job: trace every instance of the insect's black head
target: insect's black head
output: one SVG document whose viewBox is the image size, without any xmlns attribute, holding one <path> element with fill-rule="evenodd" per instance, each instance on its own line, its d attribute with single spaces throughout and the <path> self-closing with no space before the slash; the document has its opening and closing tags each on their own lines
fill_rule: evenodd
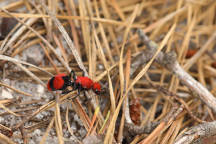
<svg viewBox="0 0 216 144">
<path fill-rule="evenodd" d="M 94 82 L 92 88 L 95 93 L 99 95 L 101 91 L 101 86 L 98 82 Z"/>
<path fill-rule="evenodd" d="M 102 92 L 96 89 L 95 91 L 94 89 L 95 94 L 100 95 L 101 93 Z"/>
</svg>

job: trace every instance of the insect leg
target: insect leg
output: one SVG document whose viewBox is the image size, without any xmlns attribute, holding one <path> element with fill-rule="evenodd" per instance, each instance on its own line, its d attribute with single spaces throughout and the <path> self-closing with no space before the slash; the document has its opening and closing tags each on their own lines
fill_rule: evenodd
<svg viewBox="0 0 216 144">
<path fill-rule="evenodd" d="M 78 94 L 79 96 L 82 89 L 82 87 L 80 83 L 77 88 L 78 92 L 77 96 Z"/>
<path fill-rule="evenodd" d="M 74 71 L 72 69 L 69 75 L 70 79 L 72 77 L 75 82 L 76 80 L 76 75 Z"/>
<path fill-rule="evenodd" d="M 72 98 L 70 99 L 74 99 L 78 97 L 79 96 L 82 89 L 81 85 L 79 83 L 76 88 L 78 90 L 78 94 Z"/>
<path fill-rule="evenodd" d="M 62 94 L 67 94 L 73 91 L 74 91 L 74 89 L 72 90 L 66 90 L 68 89 L 64 90 L 63 89 Z"/>
<path fill-rule="evenodd" d="M 83 70 L 82 72 L 82 76 L 84 77 L 85 76 L 85 72 Z"/>
</svg>

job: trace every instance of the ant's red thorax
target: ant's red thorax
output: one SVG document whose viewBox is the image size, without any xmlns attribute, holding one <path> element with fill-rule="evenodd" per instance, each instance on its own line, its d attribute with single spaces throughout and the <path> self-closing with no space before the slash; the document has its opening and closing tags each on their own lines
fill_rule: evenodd
<svg viewBox="0 0 216 144">
<path fill-rule="evenodd" d="M 80 84 L 83 88 L 87 89 L 91 89 L 93 85 L 93 82 L 90 78 L 81 76 L 77 76 L 77 78 L 75 82 L 76 84 Z"/>
</svg>

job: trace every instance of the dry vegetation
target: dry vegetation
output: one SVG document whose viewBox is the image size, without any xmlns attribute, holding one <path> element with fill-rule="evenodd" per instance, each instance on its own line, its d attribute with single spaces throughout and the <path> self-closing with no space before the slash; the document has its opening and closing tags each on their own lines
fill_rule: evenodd
<svg viewBox="0 0 216 144">
<path fill-rule="evenodd" d="M 210 0 L 92 0 L 40 0 L 0 0 L 1 33 L 0 50 L 1 84 L 0 107 L 0 143 L 7 143 L 11 144 L 18 143 L 54 143 L 82 143 L 86 144 L 103 143 L 129 143 L 134 144 L 138 143 L 147 144 L 155 143 L 162 144 L 172 143 L 181 144 L 196 142 L 201 143 L 216 143 L 216 136 L 216 115 L 216 52 L 216 0 Z M 72 99 L 78 92 L 74 91 L 64 95 L 59 92 L 48 92 L 46 86 L 47 81 L 54 75 L 60 73 L 69 73 L 71 69 L 75 70 L 77 75 L 81 75 L 81 68 L 92 80 L 100 82 L 103 88 L 101 94 L 97 95 L 91 90 L 81 94 L 78 98 Z"/>
</svg>

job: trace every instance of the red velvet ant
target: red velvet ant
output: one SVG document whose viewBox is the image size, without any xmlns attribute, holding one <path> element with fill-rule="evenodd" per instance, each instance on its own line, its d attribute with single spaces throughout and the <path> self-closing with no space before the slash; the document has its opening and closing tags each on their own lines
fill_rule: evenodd
<svg viewBox="0 0 216 144">
<path fill-rule="evenodd" d="M 56 75 L 49 80 L 47 84 L 47 87 L 49 91 L 63 90 L 62 94 L 63 93 L 68 93 L 74 90 L 78 90 L 78 96 L 82 90 L 87 90 L 92 89 L 96 94 L 100 94 L 101 90 L 101 85 L 97 82 L 93 82 L 90 78 L 83 75 L 84 76 L 76 76 L 74 71 L 70 71 L 72 72 L 68 75 L 64 74 L 64 73 Z M 66 89 L 69 85 L 70 86 L 74 89 L 70 91 Z M 73 78 L 73 81 L 70 79 Z"/>
</svg>

